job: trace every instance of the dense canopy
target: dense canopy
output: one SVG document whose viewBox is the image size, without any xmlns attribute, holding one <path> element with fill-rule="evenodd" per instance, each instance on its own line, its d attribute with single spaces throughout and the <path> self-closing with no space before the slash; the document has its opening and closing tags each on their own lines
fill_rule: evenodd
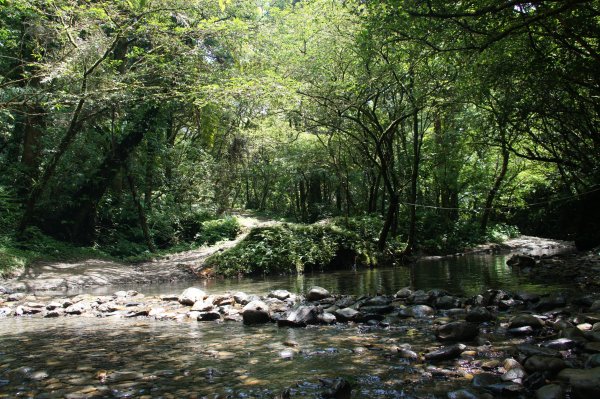
<svg viewBox="0 0 600 399">
<path fill-rule="evenodd" d="M 600 2 L 596 0 L 471 0 L 462 2 L 401 0 L 128 0 L 106 1 L 56 0 L 0 0 L 0 253 L 49 239 L 101 248 L 113 256 L 129 256 L 201 241 L 205 222 L 235 210 L 247 209 L 306 223 L 334 217 L 357 218 L 375 228 L 377 251 L 392 253 L 446 253 L 511 230 L 575 240 L 583 249 L 600 243 L 600 132 Z"/>
</svg>

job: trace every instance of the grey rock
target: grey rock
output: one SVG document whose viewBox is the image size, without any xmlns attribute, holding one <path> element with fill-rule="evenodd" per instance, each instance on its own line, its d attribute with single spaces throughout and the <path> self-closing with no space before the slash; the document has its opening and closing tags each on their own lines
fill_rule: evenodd
<svg viewBox="0 0 600 399">
<path fill-rule="evenodd" d="M 351 399 L 351 395 L 352 387 L 350 383 L 346 380 L 341 378 L 336 378 L 334 379 L 320 379 L 321 384 L 324 388 L 322 395 L 324 398 L 341 399 Z"/>
<path fill-rule="evenodd" d="M 317 301 L 330 297 L 331 295 L 328 290 L 324 288 L 316 286 L 312 287 L 311 287 L 306 295 L 306 300 L 309 301 Z"/>
<path fill-rule="evenodd" d="M 427 305 L 415 305 L 411 307 L 410 312 L 411 315 L 416 318 L 427 318 L 432 316 L 436 313 L 435 312 L 433 308 Z"/>
<path fill-rule="evenodd" d="M 494 374 L 488 373 L 480 373 L 475 375 L 474 376 L 472 382 L 473 386 L 479 388 L 485 388 L 489 386 L 501 383 L 500 377 Z"/>
<path fill-rule="evenodd" d="M 334 314 L 337 320 L 341 322 L 355 321 L 359 321 L 361 318 L 362 314 L 358 311 L 354 309 L 350 308 L 342 308 L 344 309 L 339 309 L 334 312 Z"/>
<path fill-rule="evenodd" d="M 559 350 L 567 350 L 575 348 L 577 346 L 577 342 L 571 339 L 567 338 L 561 338 L 553 340 L 547 341 L 546 341 L 541 344 L 541 346 L 548 348 Z"/>
<path fill-rule="evenodd" d="M 186 288 L 178 298 L 179 303 L 190 306 L 194 305 L 197 301 L 201 301 L 205 299 L 207 295 L 204 291 L 194 287 Z"/>
<path fill-rule="evenodd" d="M 577 398 L 595 398 L 600 397 L 600 367 L 589 369 L 572 369 L 570 368 L 562 370 L 558 375 L 558 380 L 567 381 L 572 386 L 573 392 Z"/>
<path fill-rule="evenodd" d="M 0 317 L 5 317 L 10 316 L 13 312 L 12 308 L 8 307 L 0 307 Z"/>
<path fill-rule="evenodd" d="M 390 304 L 392 300 L 390 298 L 383 296 L 374 296 L 376 297 L 369 298 L 365 301 L 362 303 L 361 307 L 368 306 L 385 306 Z"/>
<path fill-rule="evenodd" d="M 542 320 L 532 315 L 528 314 L 522 314 L 514 316 L 512 319 L 511 317 L 508 327 L 510 329 L 528 326 L 534 328 L 532 329 L 537 329 L 542 328 L 544 324 Z"/>
<path fill-rule="evenodd" d="M 270 321 L 270 313 L 269 308 L 264 302 L 260 301 L 252 301 L 245 306 L 242 311 L 242 315 L 244 324 L 259 324 L 266 323 Z"/>
<path fill-rule="evenodd" d="M 221 319 L 221 316 L 219 312 L 215 311 L 203 311 L 198 313 L 197 320 L 200 321 L 212 321 Z"/>
<path fill-rule="evenodd" d="M 243 292 L 237 292 L 235 293 L 234 293 L 233 297 L 236 303 L 243 305 L 247 305 L 250 301 L 249 295 Z"/>
<path fill-rule="evenodd" d="M 443 347 L 439 349 L 429 352 L 424 355 L 424 358 L 429 361 L 436 361 L 453 359 L 459 357 L 464 350 L 465 350 L 466 346 L 462 344 L 455 344 L 455 345 Z"/>
<path fill-rule="evenodd" d="M 556 350 L 548 348 L 543 348 L 535 345 L 527 344 L 520 344 L 516 346 L 517 350 L 522 353 L 526 356 L 540 355 L 545 356 L 555 357 L 559 357 L 560 353 Z"/>
<path fill-rule="evenodd" d="M 479 331 L 476 325 L 466 322 L 452 322 L 441 326 L 437 328 L 435 333 L 438 340 L 445 342 L 446 341 L 469 341 L 473 339 L 478 335 Z"/>
<path fill-rule="evenodd" d="M 502 375 L 501 378 L 504 381 L 513 381 L 517 382 L 518 380 L 519 384 L 526 375 L 526 371 L 521 368 L 515 367 L 516 368 L 512 368 Z"/>
<path fill-rule="evenodd" d="M 65 313 L 71 315 L 80 315 L 90 309 L 90 307 L 89 303 L 83 301 L 72 304 L 65 309 Z"/>
<path fill-rule="evenodd" d="M 515 254 L 505 262 L 510 266 L 512 267 L 527 268 L 531 268 L 536 266 L 536 259 L 530 256 L 518 254 Z"/>
<path fill-rule="evenodd" d="M 524 368 L 529 372 L 533 373 L 539 371 L 544 372 L 546 371 L 554 373 L 559 371 L 565 368 L 566 366 L 565 362 L 561 359 L 554 357 L 545 356 L 539 355 L 533 355 L 526 360 L 524 364 Z"/>
<path fill-rule="evenodd" d="M 400 289 L 395 295 L 396 298 L 405 299 L 409 298 L 412 294 L 414 292 L 407 287 Z"/>
<path fill-rule="evenodd" d="M 542 387 L 536 390 L 535 395 L 535 399 L 560 399 L 564 398 L 564 391 L 560 385 L 553 384 L 549 384 Z"/>
<path fill-rule="evenodd" d="M 316 324 L 320 321 L 318 317 L 319 312 L 317 306 L 301 306 L 296 309 L 290 312 L 288 316 L 284 319 L 281 319 L 277 321 L 278 326 L 283 327 L 283 326 L 294 327 L 303 327 L 312 324 Z"/>
<path fill-rule="evenodd" d="M 268 294 L 268 297 L 273 298 L 275 298 L 283 301 L 284 300 L 288 298 L 292 295 L 289 291 L 285 290 L 274 290 Z"/>
<path fill-rule="evenodd" d="M 487 309 L 483 307 L 475 307 L 470 309 L 465 317 L 466 321 L 471 322 L 478 323 L 491 321 L 495 319 L 495 316 Z"/>
<path fill-rule="evenodd" d="M 319 321 L 324 324 L 332 324 L 336 323 L 337 319 L 335 315 L 331 313 L 322 313 L 318 315 L 318 317 Z"/>
<path fill-rule="evenodd" d="M 461 389 L 461 390 L 452 391 L 447 393 L 447 395 L 448 399 L 479 399 L 480 397 L 476 394 L 469 390 L 465 389 Z"/>
<path fill-rule="evenodd" d="M 12 293 L 14 294 L 9 294 L 9 295 L 6 300 L 8 302 L 16 302 L 21 300 L 25 298 L 26 295 L 23 293 Z"/>
</svg>

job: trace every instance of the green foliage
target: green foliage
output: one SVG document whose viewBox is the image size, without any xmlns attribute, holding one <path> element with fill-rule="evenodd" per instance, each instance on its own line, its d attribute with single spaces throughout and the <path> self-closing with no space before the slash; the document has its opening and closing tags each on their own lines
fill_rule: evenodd
<svg viewBox="0 0 600 399">
<path fill-rule="evenodd" d="M 207 260 L 207 266 L 214 268 L 216 273 L 226 276 L 264 274 L 285 274 L 302 273 L 308 269 L 324 270 L 330 267 L 335 260 L 346 261 L 345 268 L 354 263 L 371 265 L 377 262 L 376 239 L 381 223 L 378 218 L 364 217 L 363 218 L 339 219 L 309 225 L 287 224 L 253 229 L 247 237 L 234 247 L 220 254 L 214 255 Z"/>
</svg>

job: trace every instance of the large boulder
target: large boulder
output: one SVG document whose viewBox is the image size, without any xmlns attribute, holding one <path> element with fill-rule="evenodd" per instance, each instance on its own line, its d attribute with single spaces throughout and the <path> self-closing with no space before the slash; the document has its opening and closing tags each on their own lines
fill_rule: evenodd
<svg viewBox="0 0 600 399">
<path fill-rule="evenodd" d="M 572 387 L 575 398 L 595 398 L 600 397 L 600 367 L 590 369 L 563 369 L 558 375 L 558 379 L 568 382 Z"/>
<path fill-rule="evenodd" d="M 468 311 L 466 317 L 466 321 L 470 322 L 479 323 L 491 321 L 495 319 L 495 316 L 487 309 L 483 307 L 474 307 Z"/>
<path fill-rule="evenodd" d="M 316 324 L 320 322 L 318 308 L 315 306 L 301 306 L 291 312 L 285 319 L 281 319 L 277 321 L 278 326 L 301 327 L 311 324 Z"/>
<path fill-rule="evenodd" d="M 565 363 L 562 359 L 555 357 L 546 356 L 538 355 L 533 355 L 526 360 L 524 364 L 525 369 L 529 372 L 532 373 L 537 371 L 555 373 L 565 368 L 566 367 Z"/>
<path fill-rule="evenodd" d="M 328 290 L 324 288 L 316 286 L 312 286 L 314 287 L 311 287 L 306 295 L 306 300 L 309 301 L 317 301 L 330 297 L 331 295 Z"/>
<path fill-rule="evenodd" d="M 243 320 L 244 324 L 258 324 L 265 323 L 269 322 L 271 318 L 269 309 L 268 305 L 261 301 L 257 300 L 249 303 L 243 308 L 242 313 Z"/>
<path fill-rule="evenodd" d="M 361 312 L 351 308 L 342 308 L 344 309 L 339 309 L 334 312 L 334 314 L 337 320 L 341 322 L 355 321 L 359 321 L 363 318 Z"/>
<path fill-rule="evenodd" d="M 201 301 L 208 296 L 204 291 L 194 287 L 186 288 L 178 298 L 179 303 L 186 305 L 193 306 L 197 301 Z"/>
<path fill-rule="evenodd" d="M 544 324 L 543 321 L 532 315 L 528 314 L 521 314 L 513 317 L 510 321 L 508 327 L 509 329 L 513 329 L 523 327 L 530 327 L 533 329 L 537 329 L 542 328 Z"/>
<path fill-rule="evenodd" d="M 469 341 L 473 339 L 478 335 L 479 331 L 477 325 L 471 323 L 465 322 L 452 322 L 441 326 L 437 328 L 435 333 L 438 340 L 443 342 L 448 341 Z"/>
<path fill-rule="evenodd" d="M 436 361 L 453 359 L 459 357 L 464 350 L 465 350 L 466 346 L 462 344 L 456 344 L 454 345 L 448 346 L 429 352 L 424 355 L 424 358 L 429 361 Z"/>
</svg>

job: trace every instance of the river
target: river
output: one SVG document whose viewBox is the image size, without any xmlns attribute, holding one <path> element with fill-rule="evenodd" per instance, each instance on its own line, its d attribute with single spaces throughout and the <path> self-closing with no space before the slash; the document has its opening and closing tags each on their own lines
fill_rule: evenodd
<svg viewBox="0 0 600 399">
<path fill-rule="evenodd" d="M 493 350 L 476 350 L 476 355 L 461 358 L 450 367 L 436 367 L 421 363 L 416 364 L 396 356 L 398 347 L 409 347 L 418 353 L 437 344 L 431 330 L 434 319 L 410 319 L 385 328 L 356 325 L 315 326 L 302 329 L 280 328 L 273 324 L 251 326 L 235 323 L 157 321 L 149 318 L 135 319 L 68 317 L 49 319 L 20 317 L 0 319 L 0 398 L 26 397 L 33 398 L 221 398 L 272 397 L 286 388 L 291 388 L 292 397 L 315 397 L 322 390 L 319 378 L 344 377 L 354 384 L 353 398 L 445 397 L 447 391 L 467 384 L 472 367 L 495 356 Z M 325 287 L 333 293 L 363 295 L 392 294 L 406 285 L 418 289 L 441 288 L 457 294 L 470 296 L 489 288 L 542 293 L 569 287 L 531 284 L 508 268 L 505 255 L 469 255 L 462 257 L 422 261 L 411 267 L 385 267 L 365 270 L 307 274 L 302 276 L 204 281 L 196 285 L 211 293 L 230 291 L 265 294 L 274 289 L 285 289 L 301 294 L 314 285 Z M 125 288 L 133 288 L 147 295 L 180 292 L 191 284 L 97 288 L 86 292 L 103 294 Z M 483 337 L 493 342 L 495 350 L 512 343 L 493 335 Z"/>
</svg>

